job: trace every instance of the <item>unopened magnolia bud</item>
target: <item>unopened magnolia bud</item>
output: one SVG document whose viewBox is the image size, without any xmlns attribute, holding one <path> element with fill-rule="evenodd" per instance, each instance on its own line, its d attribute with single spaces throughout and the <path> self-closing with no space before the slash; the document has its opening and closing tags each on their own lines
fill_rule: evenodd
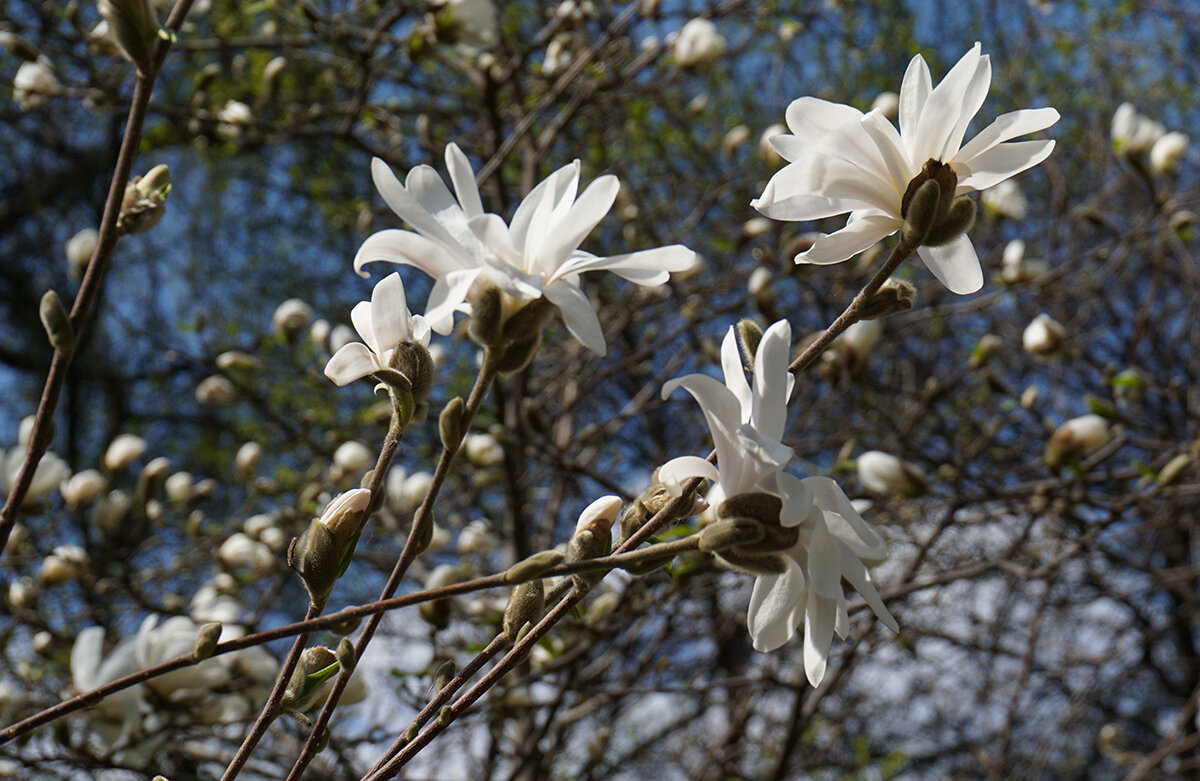
<svg viewBox="0 0 1200 781">
<path fill-rule="evenodd" d="M 787 557 L 781 554 L 773 553 L 747 553 L 741 552 L 736 548 L 727 548 L 713 555 L 717 562 L 729 570 L 739 573 L 756 577 L 762 575 L 767 576 L 784 574 L 787 570 Z"/>
<path fill-rule="evenodd" d="M 439 417 L 439 433 L 444 449 L 451 450 L 457 448 L 463 437 L 462 421 L 465 405 L 461 397 L 455 397 L 447 403 Z"/>
<path fill-rule="evenodd" d="M 219 641 L 223 625 L 218 620 L 203 625 L 197 632 L 193 648 L 193 660 L 200 661 L 212 656 Z"/>
<path fill-rule="evenodd" d="M 294 298 L 282 302 L 276 309 L 272 316 L 272 323 L 275 331 L 284 335 L 289 341 L 294 340 L 303 329 L 308 326 L 313 314 L 312 308 L 302 300 Z"/>
<path fill-rule="evenodd" d="M 1111 433 L 1107 419 L 1095 414 L 1088 414 L 1067 421 L 1056 429 L 1048 443 L 1045 454 L 1045 461 L 1050 466 L 1056 466 L 1065 458 L 1083 456 L 1098 449 L 1110 441 Z"/>
<path fill-rule="evenodd" d="M 911 197 L 906 199 L 903 205 L 905 221 L 901 233 L 901 240 L 907 247 L 918 247 L 925 243 L 938 218 L 939 205 L 941 200 L 941 187 L 935 179 L 926 179 L 917 186 Z"/>
<path fill-rule="evenodd" d="M 536 553 L 510 567 L 505 573 L 505 581 L 511 583 L 520 583 L 538 577 L 548 570 L 557 566 L 563 562 L 565 555 L 560 551 L 549 550 Z"/>
<path fill-rule="evenodd" d="M 219 370 L 226 371 L 252 371 L 261 367 L 261 362 L 253 356 L 245 352 L 233 350 L 224 352 L 217 356 L 215 364 Z"/>
<path fill-rule="evenodd" d="M 243 444 L 238 450 L 235 457 L 235 463 L 239 472 L 245 475 L 249 475 L 253 473 L 263 454 L 263 447 L 256 442 L 251 441 Z"/>
<path fill-rule="evenodd" d="M 448 597 L 420 603 L 418 607 L 418 611 L 422 618 L 436 629 L 444 629 L 449 623 L 451 608 L 451 601 Z M 455 569 L 449 565 L 439 565 L 432 572 L 425 582 L 425 590 L 431 590 L 440 589 L 452 583 L 455 579 Z"/>
<path fill-rule="evenodd" d="M 567 547 L 566 560 L 569 564 L 608 555 L 611 549 L 611 538 L 607 534 L 602 537 L 597 537 L 591 530 L 586 529 L 576 532 L 569 542 Z M 604 570 L 585 573 L 576 573 L 572 575 L 572 580 L 576 588 L 583 593 L 589 590 L 604 577 Z"/>
<path fill-rule="evenodd" d="M 542 619 L 545 609 L 545 599 L 544 584 L 540 578 L 516 586 L 510 599 L 504 615 L 503 625 L 504 633 L 510 644 L 515 644 L 522 628 L 528 624 L 535 624 Z"/>
<path fill-rule="evenodd" d="M 439 691 L 445 688 L 456 675 L 457 668 L 454 660 L 447 660 L 438 667 L 433 677 L 433 687 L 435 691 Z"/>
<path fill-rule="evenodd" d="M 475 343 L 482 347 L 493 347 L 501 340 L 502 310 L 501 291 L 493 285 L 486 285 L 472 295 L 472 314 L 469 327 L 470 336 Z"/>
<path fill-rule="evenodd" d="M 110 34 L 124 55 L 133 62 L 142 73 L 147 73 L 152 61 L 158 29 L 158 21 L 152 0 L 99 0 L 98 5 L 99 12 L 109 24 Z"/>
<path fill-rule="evenodd" d="M 347 635 L 354 631 L 361 622 L 361 617 L 348 617 L 330 626 L 329 630 L 335 634 L 340 635 Z"/>
<path fill-rule="evenodd" d="M 973 349 L 968 360 L 968 366 L 973 369 L 983 368 L 994 356 L 998 354 L 1003 345 L 1002 341 L 998 336 L 989 333 L 982 336 Z"/>
<path fill-rule="evenodd" d="M 764 538 L 765 534 L 764 524 L 749 518 L 734 519 L 719 521 L 703 528 L 698 534 L 699 549 L 708 552 L 718 552 L 730 547 L 759 542 Z"/>
<path fill-rule="evenodd" d="M 1045 313 L 1041 313 L 1031 321 L 1024 331 L 1022 337 L 1023 346 L 1026 351 L 1032 354 L 1045 357 L 1050 356 L 1057 352 L 1064 342 L 1066 333 L 1064 327 Z"/>
<path fill-rule="evenodd" d="M 779 524 L 782 507 L 782 499 L 777 496 L 763 492 L 745 492 L 730 497 L 721 502 L 716 509 L 716 516 L 720 519 L 743 518 L 751 518 L 765 525 Z"/>
<path fill-rule="evenodd" d="M 503 339 L 515 342 L 529 340 L 535 336 L 540 334 L 549 318 L 556 308 L 549 300 L 543 297 L 525 303 L 508 317 L 502 325 L 502 335 Z"/>
<path fill-rule="evenodd" d="M 944 246 L 963 235 L 973 227 L 977 214 L 977 206 L 973 200 L 964 195 L 953 201 L 945 217 L 930 230 L 925 239 L 924 245 L 932 247 Z"/>
<path fill-rule="evenodd" d="M 762 329 L 753 321 L 749 319 L 742 319 L 737 323 L 735 331 L 737 343 L 743 366 L 749 371 L 753 372 L 754 358 L 762 337 Z"/>
<path fill-rule="evenodd" d="M 415 402 L 420 403 L 427 399 L 432 389 L 434 373 L 434 364 L 427 348 L 418 342 L 405 341 L 396 346 L 389 363 L 390 367 L 402 372 L 411 384 L 411 392 Z"/>
<path fill-rule="evenodd" d="M 71 355 L 74 347 L 75 335 L 68 313 L 61 299 L 54 290 L 48 290 L 42 297 L 39 308 L 39 315 L 50 342 L 56 353 L 66 357 Z"/>
<path fill-rule="evenodd" d="M 314 605 L 323 606 L 327 600 L 339 575 L 341 555 L 336 538 L 318 519 L 314 519 L 307 530 L 300 538 L 294 539 L 288 550 L 288 565 L 300 575 Z"/>
<path fill-rule="evenodd" d="M 348 673 L 353 671 L 356 667 L 357 659 L 354 643 L 347 637 L 342 637 L 338 645 L 336 652 L 336 656 L 341 668 Z"/>
<path fill-rule="evenodd" d="M 147 447 L 146 442 L 138 436 L 131 434 L 120 434 L 110 444 L 105 453 L 104 460 L 105 467 L 112 473 L 126 467 L 144 453 Z"/>
<path fill-rule="evenodd" d="M 285 710 L 303 713 L 310 710 L 323 700 L 331 685 L 328 680 L 339 671 L 339 666 L 336 654 L 331 650 L 322 646 L 304 650 L 287 684 L 280 704 Z"/>
<path fill-rule="evenodd" d="M 236 389 L 232 382 L 222 375 L 211 375 L 203 380 L 197 385 L 194 395 L 197 402 L 202 405 L 209 406 L 224 406 L 233 403 L 237 397 Z"/>
<path fill-rule="evenodd" d="M 618 565 L 619 568 L 633 575 L 642 576 L 658 570 L 669 564 L 675 557 L 675 553 L 663 553 L 655 555 L 652 547 L 638 551 L 643 557 Z"/>
<path fill-rule="evenodd" d="M 860 318 L 864 320 L 880 319 L 895 313 L 910 310 L 913 305 L 915 297 L 915 287 L 906 281 L 890 277 L 876 292 L 865 301 L 863 307 L 860 311 Z"/>
<path fill-rule="evenodd" d="M 162 217 L 165 212 L 165 201 L 171 190 L 169 168 L 165 165 L 160 165 L 151 169 L 145 176 L 135 178 L 127 184 L 117 222 L 118 233 L 131 234 L 145 232 L 154 226 Z"/>
<path fill-rule="evenodd" d="M 879 451 L 867 451 L 859 456 L 856 462 L 857 476 L 865 489 L 880 494 L 891 494 L 912 498 L 922 495 L 926 489 L 924 473 L 918 468 L 893 455 Z"/>
</svg>

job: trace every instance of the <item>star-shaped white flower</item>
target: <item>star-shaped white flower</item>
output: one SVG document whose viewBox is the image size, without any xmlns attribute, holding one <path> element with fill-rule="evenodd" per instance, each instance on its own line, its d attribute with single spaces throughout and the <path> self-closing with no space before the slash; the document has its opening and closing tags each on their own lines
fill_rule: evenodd
<svg viewBox="0 0 1200 781">
<path fill-rule="evenodd" d="M 485 213 L 469 161 L 454 143 L 446 148 L 446 163 L 455 192 L 453 196 L 433 169 L 427 166 L 414 167 L 403 186 L 381 159 L 372 160 L 373 181 L 390 207 L 416 230 L 384 230 L 370 236 L 357 253 L 354 264 L 359 273 L 364 263 L 380 260 L 415 266 L 436 279 L 425 315 L 434 331 L 449 333 L 454 311 L 471 312 L 467 297 L 476 281 L 488 281 L 519 302 L 544 297 L 560 309 L 568 329 L 583 344 L 601 355 L 607 351 L 596 310 L 580 289 L 579 273 L 607 269 L 626 279 L 645 286 L 658 286 L 668 281 L 669 273 L 687 270 L 695 263 L 695 253 L 680 244 L 600 258 L 577 248 L 610 210 L 620 186 L 614 175 L 601 176 L 577 196 L 581 164 L 577 160 L 550 175 L 528 194 L 507 224 L 498 215 Z"/>
<path fill-rule="evenodd" d="M 427 347 L 430 339 L 430 328 L 424 317 L 411 314 L 407 306 L 405 291 L 399 274 L 393 273 L 379 282 L 372 291 L 371 301 L 356 304 L 351 313 L 351 321 L 364 343 L 354 342 L 343 345 L 329 360 L 323 373 L 336 384 L 342 386 L 388 367 L 393 354 L 401 342 L 415 342 Z"/>
<path fill-rule="evenodd" d="M 757 575 L 748 613 L 748 627 L 756 650 L 767 652 L 782 646 L 803 624 L 806 675 L 815 687 L 823 678 L 834 631 L 844 638 L 850 622 L 841 582 L 843 578 L 857 589 L 878 617 L 894 631 L 898 631 L 865 566 L 887 558 L 887 544 L 863 520 L 834 481 L 826 477 L 799 478 L 783 471 L 793 451 L 781 442 L 793 377 L 787 370 L 790 357 L 790 325 L 781 320 L 765 331 L 755 354 L 753 388 L 746 380 L 732 327 L 723 342 L 721 351 L 724 385 L 708 375 L 694 374 L 670 381 L 663 388 L 664 397 L 682 386 L 697 399 L 710 427 L 717 454 L 717 465 L 691 455 L 667 461 L 659 470 L 659 480 L 677 497 L 688 478 L 699 476 L 716 482 L 705 499 L 715 508 L 726 498 L 749 492 L 764 492 L 781 498 L 779 525 L 799 531 L 795 544 L 783 552 L 786 570 L 780 574 Z"/>
<path fill-rule="evenodd" d="M 772 137 L 771 144 L 790 163 L 772 177 L 761 196 L 751 204 L 766 216 L 783 220 L 814 220 L 850 212 L 846 227 L 829 235 L 822 234 L 809 250 L 796 256 L 795 262 L 825 264 L 844 261 L 903 227 L 902 204 L 910 183 L 930 159 L 948 165 L 957 178 L 955 196 L 989 188 L 1044 160 L 1055 146 L 1052 140 L 1004 142 L 1052 126 L 1060 116 L 1054 108 L 1021 110 L 1002 115 L 964 145 L 966 128 L 981 106 L 990 86 L 990 61 L 977 44 L 967 52 L 935 88 L 927 66 L 920 54 L 911 60 L 900 91 L 899 131 L 877 110 L 865 114 L 852 107 L 809 97 L 795 100 L 785 114 L 791 133 Z M 970 240 L 964 234 L 942 246 L 923 246 L 916 251 L 926 266 L 952 292 L 964 294 L 979 290 L 983 281 L 982 269 Z"/>
</svg>

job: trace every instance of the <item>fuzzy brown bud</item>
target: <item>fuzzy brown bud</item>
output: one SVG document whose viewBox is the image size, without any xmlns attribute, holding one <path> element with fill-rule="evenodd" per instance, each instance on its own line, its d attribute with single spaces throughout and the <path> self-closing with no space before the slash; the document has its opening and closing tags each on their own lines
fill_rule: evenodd
<svg viewBox="0 0 1200 781">
<path fill-rule="evenodd" d="M 503 626 L 506 637 L 510 644 L 515 644 L 522 628 L 529 624 L 536 624 L 543 617 L 545 609 L 545 594 L 543 581 L 539 578 L 516 586 L 510 599 L 504 615 Z"/>
<path fill-rule="evenodd" d="M 752 372 L 753 368 L 755 355 L 762 337 L 762 330 L 753 320 L 743 319 L 737 323 L 735 331 L 737 343 L 742 362 L 747 371 Z"/>
<path fill-rule="evenodd" d="M 462 422 L 465 405 L 461 397 L 455 397 L 447 403 L 439 417 L 439 433 L 444 449 L 451 450 L 457 448 L 463 437 Z"/>
<path fill-rule="evenodd" d="M 910 310 L 913 305 L 915 297 L 915 287 L 906 281 L 890 277 L 877 291 L 866 300 L 860 313 L 860 318 L 864 320 L 880 319 L 899 312 Z"/>
<path fill-rule="evenodd" d="M 536 553 L 510 567 L 505 573 L 505 581 L 511 583 L 520 583 L 538 577 L 547 571 L 561 564 L 566 556 L 560 551 L 547 550 Z"/>
<path fill-rule="evenodd" d="M 488 285 L 472 294 L 472 315 L 469 327 L 471 339 L 484 348 L 494 346 L 501 340 L 502 310 L 501 291 L 493 285 Z"/>
<path fill-rule="evenodd" d="M 56 353 L 66 357 L 72 354 L 75 342 L 75 333 L 67 311 L 61 299 L 54 290 L 48 290 L 42 297 L 39 308 L 39 315 L 50 342 Z"/>
</svg>

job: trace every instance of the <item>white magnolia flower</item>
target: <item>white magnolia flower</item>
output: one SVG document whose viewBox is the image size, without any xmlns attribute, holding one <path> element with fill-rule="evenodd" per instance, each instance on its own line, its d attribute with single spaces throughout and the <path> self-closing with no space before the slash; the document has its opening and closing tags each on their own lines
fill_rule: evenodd
<svg viewBox="0 0 1200 781">
<path fill-rule="evenodd" d="M 372 292 L 371 301 L 357 303 L 351 313 L 351 320 L 364 343 L 354 342 L 340 346 L 325 366 L 325 375 L 338 385 L 342 386 L 367 376 L 376 371 L 387 368 L 396 348 L 403 342 L 415 342 L 428 347 L 431 329 L 423 316 L 411 314 L 408 308 L 403 284 L 399 274 L 393 273 L 379 282 Z"/>
<path fill-rule="evenodd" d="M 496 214 L 485 213 L 470 163 L 454 143 L 447 146 L 445 159 L 455 192 L 453 196 L 431 166 L 416 166 L 402 185 L 382 160 L 372 160 L 372 174 L 377 188 L 391 209 L 414 227 L 416 232 L 392 229 L 372 234 L 358 251 L 353 266 L 361 273 L 362 264 L 379 260 L 416 267 L 436 279 L 424 315 L 434 332 L 450 333 L 454 311 L 470 312 L 467 295 L 476 281 L 492 283 L 509 296 L 509 314 L 524 304 L 543 296 L 561 310 L 568 330 L 591 350 L 603 355 L 607 350 L 596 311 L 580 289 L 579 273 L 607 269 L 634 283 L 655 287 L 668 281 L 668 272 L 686 270 L 694 263 L 695 253 L 679 244 L 609 257 L 598 257 L 576 248 L 610 210 L 620 185 L 614 175 L 601 176 L 577 196 L 581 164 L 577 161 L 560 169 L 536 186 L 519 206 L 508 224 Z"/>
<path fill-rule="evenodd" d="M 804 623 L 804 651 L 806 675 L 815 687 L 823 678 L 834 631 L 844 638 L 850 624 L 841 579 L 846 578 L 861 594 L 878 617 L 895 632 L 899 628 L 885 608 L 865 566 L 886 558 L 886 543 L 868 527 L 833 480 L 823 477 L 800 478 L 782 471 L 793 451 L 780 441 L 786 424 L 786 404 L 794 378 L 787 369 L 790 356 L 790 325 L 780 320 L 765 331 L 755 354 L 753 387 L 747 382 L 732 328 L 723 342 L 721 354 L 725 383 L 697 373 L 664 384 L 664 396 L 681 386 L 699 401 L 714 439 L 718 467 L 694 455 L 673 459 L 659 469 L 659 478 L 673 495 L 679 495 L 684 481 L 697 475 L 717 482 L 705 498 L 714 507 L 726 498 L 748 492 L 764 492 L 781 498 L 779 524 L 797 530 L 796 543 L 782 552 L 786 569 L 783 573 L 757 576 L 748 612 L 748 626 L 756 651 L 772 651 L 787 642 Z"/>
<path fill-rule="evenodd" d="M 293 338 L 301 330 L 307 326 L 312 318 L 313 311 L 310 305 L 300 299 L 294 298 L 283 301 L 276 309 L 272 317 L 272 321 L 275 331 L 283 334 L 289 338 Z"/>
<path fill-rule="evenodd" d="M 1156 142 L 1166 134 L 1165 128 L 1159 123 L 1139 113 L 1131 103 L 1122 103 L 1114 113 L 1111 124 L 1111 140 L 1116 151 L 1127 154 L 1135 154 L 1149 151 Z"/>
<path fill-rule="evenodd" d="M 1045 313 L 1041 313 L 1033 319 L 1023 332 L 1022 341 L 1025 351 L 1035 355 L 1044 356 L 1052 355 L 1057 351 L 1064 341 L 1066 332 L 1064 327 Z"/>
<path fill-rule="evenodd" d="M 1177 131 L 1172 131 L 1165 134 L 1155 142 L 1150 149 L 1149 162 L 1151 170 L 1157 173 L 1173 172 L 1177 167 L 1185 152 L 1189 142 L 1188 136 Z"/>
<path fill-rule="evenodd" d="M 134 640 L 134 659 L 137 669 L 144 669 L 183 655 L 192 654 L 200 626 L 185 616 L 174 616 L 159 624 L 157 615 L 149 615 L 142 623 Z M 226 683 L 230 677 L 228 669 L 219 658 L 209 658 L 197 665 L 174 671 L 154 678 L 147 682 L 147 686 L 161 696 L 177 700 L 200 694 L 206 690 Z"/>
<path fill-rule="evenodd" d="M 673 53 L 678 64 L 683 67 L 689 67 L 719 58 L 726 48 L 726 41 L 712 21 L 702 18 L 693 18 L 683 26 L 673 43 Z"/>
<path fill-rule="evenodd" d="M 71 653 L 71 667 L 73 688 L 78 694 L 138 671 L 135 643 L 128 638 L 117 645 L 107 656 L 103 655 L 104 630 L 99 627 L 87 627 L 79 633 Z M 94 730 L 100 738 L 106 750 L 116 749 L 129 744 L 139 730 L 144 706 L 142 685 L 139 684 L 111 694 L 87 712 Z"/>
<path fill-rule="evenodd" d="M 37 62 L 23 62 L 14 77 L 13 84 L 13 98 L 22 110 L 33 110 L 45 104 L 50 96 L 58 92 L 60 85 L 48 63 L 44 58 L 39 58 Z"/>
<path fill-rule="evenodd" d="M 776 136 L 771 143 L 789 163 L 769 181 L 763 195 L 751 205 L 774 219 L 808 221 L 850 212 L 846 227 L 832 234 L 821 234 L 811 248 L 796 256 L 796 262 L 826 264 L 844 261 L 902 228 L 908 188 L 931 160 L 949 168 L 956 180 L 955 196 L 989 188 L 1047 158 L 1055 141 L 1002 142 L 1051 126 L 1060 116 L 1053 108 L 1022 110 L 1002 115 L 965 145 L 962 141 L 969 123 L 981 106 L 990 85 L 990 62 L 976 43 L 935 88 L 925 61 L 918 55 L 910 62 L 900 92 L 899 131 L 878 110 L 863 114 L 852 107 L 809 97 L 801 98 L 789 105 L 786 116 L 791 135 Z M 948 289 L 964 295 L 982 287 L 982 268 L 969 238 L 964 234 L 942 246 L 922 246 L 916 251 L 921 260 Z"/>
<path fill-rule="evenodd" d="M 1088 454 L 1106 445 L 1113 436 L 1108 421 L 1100 415 L 1092 413 L 1068 420 L 1059 426 L 1052 435 L 1046 449 L 1045 460 L 1051 467 L 1057 464 L 1065 457 L 1076 457 Z"/>
</svg>

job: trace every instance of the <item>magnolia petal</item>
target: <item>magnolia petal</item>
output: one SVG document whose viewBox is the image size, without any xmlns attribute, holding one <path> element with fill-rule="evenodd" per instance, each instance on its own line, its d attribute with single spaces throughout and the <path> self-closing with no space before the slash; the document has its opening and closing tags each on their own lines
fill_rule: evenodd
<svg viewBox="0 0 1200 781">
<path fill-rule="evenodd" d="M 806 676 L 812 686 L 819 686 L 825 674 L 834 626 L 837 620 L 835 600 L 822 598 L 813 589 L 809 589 L 805 611 L 804 656 Z"/>
<path fill-rule="evenodd" d="M 840 561 L 832 539 L 822 523 L 817 523 L 812 530 L 807 552 L 807 570 L 811 585 L 822 597 L 835 598 L 841 593 L 841 576 Z"/>
<path fill-rule="evenodd" d="M 757 577 L 753 588 L 747 616 L 747 624 L 755 650 L 762 652 L 770 652 L 780 647 L 793 637 L 798 627 L 804 609 L 805 580 L 802 570 L 794 561 L 788 559 L 788 570 L 783 574 Z"/>
<path fill-rule="evenodd" d="M 552 279 L 588 271 L 607 270 L 627 280 L 643 286 L 658 286 L 668 281 L 670 272 L 686 271 L 695 265 L 697 257 L 695 252 L 682 245 L 677 244 L 606 257 L 598 257 L 588 253 L 578 252 L 564 262 L 554 274 Z"/>
<path fill-rule="evenodd" d="M 580 288 L 566 280 L 558 280 L 547 285 L 542 289 L 543 295 L 560 309 L 565 324 L 569 332 L 584 345 L 600 356 L 606 355 L 607 348 L 602 327 L 594 307 Z"/>
<path fill-rule="evenodd" d="M 975 70 L 967 84 L 963 95 L 958 121 L 944 143 L 939 159 L 947 161 L 955 157 L 961 145 L 970 122 L 982 106 L 990 87 L 991 75 L 990 56 L 984 55 L 978 59 Z M 978 42 L 975 49 L 979 49 Z"/>
<path fill-rule="evenodd" d="M 862 112 L 846 104 L 839 104 L 813 97 L 801 97 L 790 104 L 785 113 L 786 122 L 793 135 L 810 143 L 827 134 L 838 132 L 846 126 L 856 123 L 863 117 Z"/>
<path fill-rule="evenodd" d="M 741 415 L 737 397 L 723 384 L 710 376 L 699 374 L 690 374 L 669 381 L 663 385 L 662 398 L 667 398 L 676 388 L 683 388 L 698 402 L 705 417 L 712 435 L 719 465 L 722 472 L 722 484 L 735 475 L 744 456 L 741 452 L 736 432 L 740 424 Z"/>
<path fill-rule="evenodd" d="M 331 357 L 324 370 L 324 374 L 338 386 L 344 386 L 373 372 L 379 367 L 377 360 L 367 346 L 358 342 L 352 342 L 343 346 Z"/>
<path fill-rule="evenodd" d="M 370 302 L 363 301 L 356 304 L 351 311 L 351 322 L 361 338 L 370 350 L 378 355 L 382 354 L 374 334 L 374 325 L 372 315 L 372 308 Z"/>
<path fill-rule="evenodd" d="M 932 89 L 932 81 L 929 69 L 922 56 L 918 53 L 910 62 L 903 79 L 899 99 L 899 122 L 901 135 L 908 140 L 916 137 L 917 126 Z"/>
<path fill-rule="evenodd" d="M 907 188 L 909 182 L 916 174 L 919 168 L 908 156 L 908 152 L 895 126 L 878 111 L 872 111 L 862 119 L 862 127 L 871 137 L 878 149 L 880 161 L 884 164 L 889 178 L 896 191 L 902 195 Z"/>
<path fill-rule="evenodd" d="M 846 599 L 843 594 L 836 599 L 836 606 L 837 610 L 834 631 L 842 640 L 846 639 L 850 628 L 849 621 L 849 616 Z"/>
<path fill-rule="evenodd" d="M 922 162 L 928 159 L 941 159 L 945 148 L 961 119 L 965 109 L 967 93 L 973 83 L 982 57 L 979 43 L 967 52 L 932 91 L 926 101 L 917 124 L 915 136 L 904 135 L 905 142 L 909 149 L 913 160 Z"/>
<path fill-rule="evenodd" d="M 740 421 L 748 422 L 752 414 L 754 397 L 749 383 L 746 378 L 740 350 L 738 346 L 735 327 L 731 326 L 723 339 L 720 354 L 725 386 L 736 396 L 740 409 Z"/>
<path fill-rule="evenodd" d="M 419 198 L 402 184 L 384 161 L 373 157 L 371 170 L 374 183 L 387 204 L 392 210 L 420 233 L 440 243 L 450 245 L 458 243 L 451 234 L 429 211 Z M 435 171 L 427 166 L 418 166 L 409 173 L 408 180 L 409 185 L 425 185 L 431 177 L 441 182 Z"/>
<path fill-rule="evenodd" d="M 705 459 L 695 456 L 683 456 L 671 460 L 662 465 L 658 471 L 658 479 L 673 497 L 682 496 L 684 484 L 694 477 L 701 477 L 716 483 L 719 479 L 718 469 L 713 464 Z"/>
<path fill-rule="evenodd" d="M 361 276 L 369 276 L 361 270 L 364 263 L 380 261 L 412 266 L 435 278 L 454 270 L 462 269 L 464 264 L 459 257 L 459 253 L 450 248 L 417 233 L 396 229 L 387 229 L 373 234 L 366 239 L 354 257 L 354 270 Z"/>
<path fill-rule="evenodd" d="M 813 476 L 801 480 L 812 493 L 814 504 L 825 512 L 826 523 L 830 533 L 867 558 L 874 559 L 886 558 L 887 546 L 882 537 L 865 522 L 837 483 L 831 478 L 823 476 Z M 831 513 L 836 514 L 852 531 L 848 534 L 840 522 L 828 520 Z"/>
<path fill-rule="evenodd" d="M 472 167 L 467 157 L 455 143 L 449 143 L 445 151 L 445 162 L 459 202 L 467 217 L 471 218 L 484 213 L 480 196 Z"/>
<path fill-rule="evenodd" d="M 403 283 L 398 273 L 393 273 L 376 284 L 372 294 L 370 308 L 374 343 L 372 347 L 377 355 L 382 355 L 385 351 L 393 349 L 402 342 L 412 340 L 411 315 L 408 309 Z"/>
<path fill-rule="evenodd" d="M 899 213 L 901 196 L 891 181 L 886 178 L 881 159 L 876 149 L 877 166 L 860 158 L 852 160 L 838 158 L 818 150 L 789 164 L 772 176 L 760 197 L 751 202 L 752 206 L 773 219 L 800 221 L 814 220 L 867 207 Z"/>
<path fill-rule="evenodd" d="M 860 594 L 876 616 L 890 629 L 894 632 L 899 632 L 899 626 L 884 604 L 879 593 L 871 579 L 869 573 L 859 559 L 852 553 L 844 549 L 839 552 L 841 561 L 841 573 L 846 579 Z"/>
<path fill-rule="evenodd" d="M 775 476 L 775 491 L 781 498 L 783 502 L 780 517 L 781 526 L 790 527 L 799 525 L 805 521 L 813 510 L 813 494 L 811 490 L 799 477 L 783 472 L 778 472 Z"/>
<path fill-rule="evenodd" d="M 570 186 L 572 190 L 576 188 L 581 166 L 577 159 L 553 173 L 533 188 L 518 206 L 509 225 L 512 241 L 515 246 L 523 247 L 535 212 L 542 200 L 546 198 L 553 204 L 566 185 L 568 179 L 573 178 L 575 183 Z"/>
<path fill-rule="evenodd" d="M 1034 141 L 1004 143 L 978 155 L 965 163 L 959 164 L 965 169 L 966 175 L 960 176 L 958 191 L 966 192 L 987 189 L 1041 162 L 1051 154 L 1055 145 L 1054 140 L 1038 140 Z"/>
<path fill-rule="evenodd" d="M 763 335 L 756 352 L 754 364 L 754 388 L 751 421 L 756 430 L 776 440 L 782 440 L 786 423 L 788 392 L 791 328 L 788 320 L 780 320 L 770 326 Z"/>
<path fill-rule="evenodd" d="M 613 204 L 620 189 L 620 184 L 616 176 L 606 175 L 595 180 L 588 186 L 560 220 L 556 220 L 553 235 L 543 250 L 548 264 L 556 268 L 566 260 L 570 255 L 607 215 Z"/>
<path fill-rule="evenodd" d="M 440 334 L 449 334 L 453 327 L 453 316 L 456 311 L 463 311 L 466 307 L 465 300 L 471 286 L 483 269 L 470 269 L 450 271 L 436 280 L 429 297 L 425 317 L 429 328 Z"/>
<path fill-rule="evenodd" d="M 498 215 L 489 213 L 474 217 L 470 221 L 470 229 L 482 244 L 488 248 L 492 254 L 509 264 L 519 268 L 523 266 L 525 261 L 524 251 L 518 244 L 514 243 L 515 239 L 513 232 Z"/>
<path fill-rule="evenodd" d="M 960 149 L 954 160 L 968 167 L 973 158 L 1008 140 L 1047 128 L 1055 124 L 1061 116 L 1054 108 L 1039 108 L 1014 111 L 1001 115 Z"/>
<path fill-rule="evenodd" d="M 921 260 L 937 279 L 953 293 L 963 295 L 977 292 L 983 286 L 983 274 L 979 259 L 968 236 L 964 234 L 947 245 L 936 247 L 921 246 L 917 251 Z"/>
<path fill-rule="evenodd" d="M 794 259 L 795 263 L 828 264 L 842 262 L 863 251 L 900 228 L 903 221 L 889 215 L 876 212 L 852 218 L 844 228 L 831 234 L 821 234 L 810 249 L 797 255 Z"/>
<path fill-rule="evenodd" d="M 97 675 L 101 662 L 101 656 L 104 637 L 104 630 L 99 627 L 87 627 L 81 631 L 77 637 L 72 649 L 70 663 L 74 688 L 80 693 L 97 687 L 100 683 L 97 679 Z"/>
</svg>

